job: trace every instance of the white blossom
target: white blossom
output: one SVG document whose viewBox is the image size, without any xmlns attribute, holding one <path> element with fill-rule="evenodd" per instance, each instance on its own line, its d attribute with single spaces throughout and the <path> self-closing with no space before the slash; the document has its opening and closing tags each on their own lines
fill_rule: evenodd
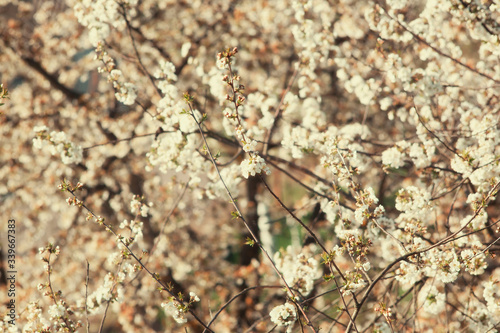
<svg viewBox="0 0 500 333">
<path fill-rule="evenodd" d="M 287 326 L 291 329 L 293 325 L 297 319 L 297 315 L 295 307 L 289 303 L 285 303 L 285 304 L 274 307 L 269 314 L 272 322 L 279 326 Z"/>
<path fill-rule="evenodd" d="M 267 175 L 271 173 L 270 169 L 266 165 L 265 160 L 257 154 L 251 154 L 248 158 L 242 161 L 240 166 L 243 177 L 247 178 L 250 176 L 254 176 L 263 172 Z"/>
<path fill-rule="evenodd" d="M 177 301 L 168 301 L 170 302 L 165 302 L 161 303 L 161 305 L 165 310 L 166 313 L 173 317 L 173 318 L 177 323 L 182 324 L 186 323 L 187 322 L 186 313 L 182 310 L 180 309 L 180 305 L 175 302 Z"/>
<path fill-rule="evenodd" d="M 391 147 L 383 152 L 382 155 L 382 160 L 383 164 L 391 167 L 396 169 L 404 166 L 405 162 L 404 159 L 405 155 L 402 153 L 398 147 Z"/>
<path fill-rule="evenodd" d="M 59 304 L 55 305 L 55 304 L 50 306 L 48 312 L 51 317 L 52 318 L 54 319 L 62 317 L 65 315 L 66 312 L 65 307 Z"/>
</svg>

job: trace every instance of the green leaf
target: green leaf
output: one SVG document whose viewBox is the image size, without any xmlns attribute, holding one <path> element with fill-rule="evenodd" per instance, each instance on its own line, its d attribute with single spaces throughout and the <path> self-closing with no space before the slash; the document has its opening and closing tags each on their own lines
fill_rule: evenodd
<svg viewBox="0 0 500 333">
<path fill-rule="evenodd" d="M 252 248 L 255 244 L 255 241 L 252 239 L 248 237 L 247 238 L 245 244 L 251 246 Z"/>
</svg>

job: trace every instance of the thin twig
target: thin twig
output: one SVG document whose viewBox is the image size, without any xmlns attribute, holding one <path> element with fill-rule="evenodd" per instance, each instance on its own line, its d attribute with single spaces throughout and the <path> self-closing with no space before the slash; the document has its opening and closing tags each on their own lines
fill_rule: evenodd
<svg viewBox="0 0 500 333">
<path fill-rule="evenodd" d="M 326 255 L 329 253 L 325 247 L 313 231 L 292 212 L 280 199 L 270 188 L 262 175 L 259 175 L 264 185 L 271 195 L 277 200 L 281 207 L 285 209 L 292 218 L 296 220 L 309 234 L 322 249 Z M 342 280 L 347 281 L 345 277 L 334 261 L 330 259 L 329 264 L 330 271 L 331 269 L 330 264 L 334 266 L 337 273 L 341 276 Z M 347 305 L 341 291 L 339 289 L 339 294 L 345 307 L 345 311 L 351 320 L 352 321 L 351 313 L 350 315 Z M 339 288 L 338 281 L 334 277 L 334 281 L 337 289 Z M 357 301 L 353 294 L 353 299 L 357 305 Z M 356 326 L 354 325 L 355 329 L 357 330 Z"/>
<path fill-rule="evenodd" d="M 90 331 L 90 324 L 88 316 L 89 316 L 87 301 L 88 299 L 88 293 L 89 275 L 89 263 L 87 259 L 86 261 L 87 265 L 86 266 L 86 272 L 85 291 L 85 307 L 86 325 L 86 329 L 87 333 L 91 332 Z"/>
<path fill-rule="evenodd" d="M 184 305 L 184 302 L 163 283 L 156 274 L 150 271 L 141 260 L 136 255 L 132 250 L 123 240 L 112 228 L 111 226 L 104 222 L 102 218 L 98 217 L 91 209 L 82 202 L 81 202 L 80 206 L 86 210 L 97 220 L 99 224 L 103 225 L 107 231 L 111 232 L 123 246 L 127 249 L 129 254 L 141 267 L 144 270 L 161 286 L 163 291 L 167 291 L 177 302 Z M 196 315 L 192 309 L 188 309 L 188 311 L 195 319 L 202 326 L 208 331 L 213 332 L 210 328 L 208 328 L 204 322 Z M 67 191 L 72 194 L 75 199 L 78 199 L 74 191 L 68 188 Z"/>
<path fill-rule="evenodd" d="M 190 110 L 190 114 L 196 123 L 208 153 L 220 180 L 223 185 L 225 189 L 226 193 L 230 199 L 230 201 L 235 209 L 238 216 L 242 221 L 252 238 L 255 243 L 269 260 L 273 268 L 283 283 L 289 294 L 292 295 L 292 299 L 296 298 L 295 294 L 290 287 L 286 281 L 282 273 L 278 269 L 275 264 L 268 252 L 265 249 L 258 238 L 252 230 L 248 223 L 244 217 L 233 196 L 221 175 L 218 167 L 207 141 L 202 128 L 200 122 L 196 117 L 191 102 L 191 97 L 186 95 L 186 100 Z M 308 325 L 313 332 L 317 332 L 302 306 L 298 304 L 300 311 L 306 320 Z"/>
<path fill-rule="evenodd" d="M 136 56 L 136 59 L 140 67 L 143 72 L 148 78 L 159 96 L 162 97 L 163 95 L 161 91 L 157 85 L 153 77 L 149 72 L 142 62 L 141 57 L 137 48 L 134 36 L 133 37 L 131 25 L 128 19 L 126 10 L 124 6 L 126 5 L 122 4 L 121 3 L 122 12 L 122 16 L 124 19 L 126 23 L 127 29 L 131 42 L 133 48 Z"/>
<path fill-rule="evenodd" d="M 252 290 L 257 289 L 273 288 L 277 288 L 281 289 L 283 287 L 281 286 L 252 286 L 254 287 L 249 287 L 244 289 L 237 294 L 235 295 L 222 306 L 215 314 L 212 319 L 208 324 L 207 326 L 210 327 L 213 322 L 215 321 L 222 311 L 226 308 L 235 300 L 242 295 Z"/>
<path fill-rule="evenodd" d="M 453 57 L 447 54 L 435 47 L 418 35 L 412 31 L 397 19 L 390 15 L 386 9 L 382 5 L 381 7 L 389 18 L 390 17 L 393 20 L 401 27 L 406 31 L 410 33 L 417 41 L 425 45 L 430 48 L 435 52 L 444 57 L 448 59 L 462 67 L 477 74 L 490 80 L 500 85 L 500 81 L 495 79 L 489 75 L 482 72 L 473 67 L 468 65 Z"/>
</svg>

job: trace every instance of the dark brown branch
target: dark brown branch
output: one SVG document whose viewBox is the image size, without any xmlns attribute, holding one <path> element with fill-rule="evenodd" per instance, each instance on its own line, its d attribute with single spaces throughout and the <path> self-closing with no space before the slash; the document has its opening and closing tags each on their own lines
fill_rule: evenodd
<svg viewBox="0 0 500 333">
<path fill-rule="evenodd" d="M 43 67 L 41 63 L 30 57 L 20 56 L 21 59 L 29 66 L 44 77 L 47 81 L 48 80 L 53 87 L 59 90 L 66 96 L 70 99 L 75 100 L 79 100 L 83 94 L 76 91 L 66 86 L 59 81 L 56 75 L 48 73 Z M 16 51 L 9 46 L 15 53 Z"/>
</svg>

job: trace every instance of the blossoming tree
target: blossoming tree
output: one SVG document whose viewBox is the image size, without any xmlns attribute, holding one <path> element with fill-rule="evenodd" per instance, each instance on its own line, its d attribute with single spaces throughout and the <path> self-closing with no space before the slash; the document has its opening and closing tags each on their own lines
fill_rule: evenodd
<svg viewBox="0 0 500 333">
<path fill-rule="evenodd" d="M 500 327 L 500 266 L 495 256 L 499 249 L 500 133 L 499 129 L 500 69 L 500 5 L 488 0 L 369 1 L 287 0 L 210 0 L 206 1 L 96 0 L 0 1 L 1 30 L 0 79 L 1 116 L 0 195 L 4 220 L 15 233 L 15 242 L 2 236 L 0 289 L 7 299 L 0 326 L 4 332 L 271 332 L 364 332 L 447 331 L 496 332 Z M 15 260 L 15 281 L 9 285 L 5 276 L 11 269 L 7 260 Z"/>
</svg>

